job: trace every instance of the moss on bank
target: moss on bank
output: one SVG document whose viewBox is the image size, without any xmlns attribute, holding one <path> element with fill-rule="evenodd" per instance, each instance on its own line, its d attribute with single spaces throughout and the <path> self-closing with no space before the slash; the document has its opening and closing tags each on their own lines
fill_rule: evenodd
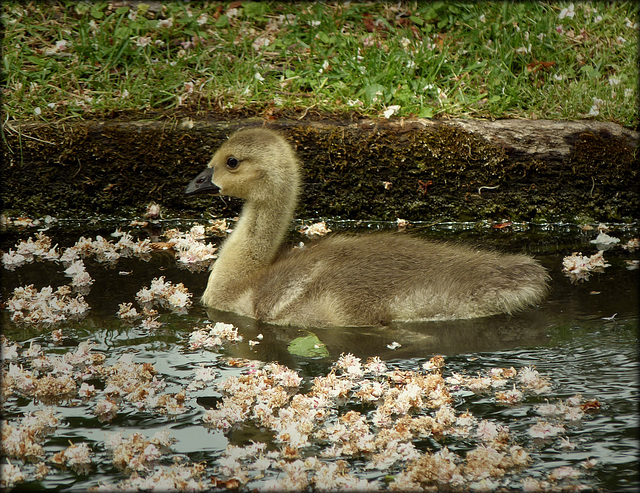
<svg viewBox="0 0 640 493">
<path fill-rule="evenodd" d="M 636 141 L 629 132 L 617 136 L 605 130 L 569 132 L 565 138 L 571 145 L 571 153 L 559 159 L 551 153 L 549 159 L 530 156 L 463 129 L 454 122 L 422 120 L 398 121 L 320 122 L 278 120 L 265 125 L 282 130 L 295 145 L 303 162 L 306 182 L 298 217 L 332 217 L 348 219 L 455 221 L 483 219 L 529 221 L 573 221 L 577 217 L 600 221 L 627 221 L 640 218 L 637 191 Z M 131 218 L 141 216 L 150 202 L 160 203 L 166 217 L 235 216 L 241 208 L 238 200 L 186 197 L 183 192 L 187 183 L 205 166 L 213 151 L 235 128 L 265 124 L 261 119 L 246 119 L 228 122 L 186 119 L 142 122 L 98 121 L 51 125 L 27 124 L 5 128 L 2 199 L 4 214 L 84 218 L 103 216 Z"/>
</svg>

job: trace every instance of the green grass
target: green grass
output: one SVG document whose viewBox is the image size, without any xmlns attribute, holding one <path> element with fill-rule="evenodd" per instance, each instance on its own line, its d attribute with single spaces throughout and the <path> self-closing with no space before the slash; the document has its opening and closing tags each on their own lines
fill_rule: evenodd
<svg viewBox="0 0 640 493">
<path fill-rule="evenodd" d="M 397 106 L 394 117 L 436 117 L 590 119 L 610 121 L 637 128 L 638 66 L 638 13 L 634 3 L 574 2 L 574 16 L 559 17 L 569 3 L 434 2 L 310 3 L 244 2 L 235 8 L 214 2 L 167 3 L 155 11 L 145 5 L 112 7 L 108 2 L 6 2 L 2 6 L 4 29 L 4 97 L 6 117 L 14 120 L 96 118 L 116 115 L 213 113 L 221 117 L 239 115 L 314 117 L 378 117 Z"/>
</svg>

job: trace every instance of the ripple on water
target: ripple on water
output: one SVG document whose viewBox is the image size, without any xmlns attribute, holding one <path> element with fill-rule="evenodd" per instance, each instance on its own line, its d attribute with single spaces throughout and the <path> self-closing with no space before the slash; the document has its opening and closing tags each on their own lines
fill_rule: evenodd
<svg viewBox="0 0 640 493">
<path fill-rule="evenodd" d="M 637 472 L 639 419 L 638 404 L 639 392 L 637 275 L 615 261 L 615 251 L 605 254 L 615 265 L 582 284 L 572 284 L 559 272 L 563 254 L 589 247 L 588 238 L 576 237 L 576 228 L 546 249 L 536 246 L 536 254 L 553 275 L 552 292 L 547 300 L 527 314 L 451 324 L 407 324 L 384 329 L 313 331 L 330 350 L 330 358 L 315 360 L 288 354 L 287 345 L 302 333 L 297 328 L 275 328 L 239 320 L 237 324 L 246 340 L 214 351 L 186 351 L 190 330 L 209 316 L 196 306 L 186 315 L 160 314 L 164 327 L 152 333 L 124 323 L 114 316 L 119 303 L 134 301 L 135 293 L 160 272 L 175 283 L 183 282 L 197 298 L 206 283 L 207 272 L 191 273 L 180 269 L 167 257 L 156 257 L 147 262 L 130 259 L 114 270 L 92 262 L 87 267 L 96 281 L 88 298 L 92 307 L 84 321 L 63 326 L 69 345 L 57 348 L 50 344 L 50 330 L 17 328 L 3 319 L 4 334 L 27 345 L 32 340 L 43 344 L 45 351 L 61 355 L 88 339 L 97 342 L 96 350 L 108 356 L 107 364 L 114 364 L 123 353 L 132 352 L 137 363 L 151 362 L 167 384 L 167 392 L 175 392 L 189 381 L 200 364 L 214 367 L 222 379 L 243 372 L 224 363 L 224 354 L 268 361 L 277 360 L 298 370 L 307 380 L 302 387 L 307 391 L 314 376 L 325 375 L 341 353 L 355 352 L 362 358 L 378 354 L 393 367 L 414 372 L 435 353 L 445 354 L 445 373 L 460 372 L 473 375 L 491 368 L 533 366 L 553 383 L 551 394 L 529 396 L 516 406 L 497 405 L 493 393 L 458 392 L 454 400 L 459 411 L 470 410 L 478 417 L 507 425 L 518 443 L 526 444 L 536 461 L 524 474 L 544 478 L 555 467 L 574 466 L 589 459 L 598 460 L 591 474 L 583 471 L 586 484 L 615 491 L 640 488 Z M 213 465 L 229 443 L 247 443 L 251 440 L 273 441 L 271 432 L 248 426 L 229 434 L 206 431 L 200 423 L 205 408 L 197 398 L 219 396 L 211 387 L 194 393 L 185 413 L 175 416 L 131 409 L 124 410 L 110 423 L 100 422 L 85 404 L 56 406 L 66 423 L 45 446 L 56 452 L 71 442 L 88 441 L 97 449 L 95 476 L 77 477 L 66 471 L 54 471 L 40 484 L 44 487 L 83 490 L 102 481 L 112 484 L 123 478 L 103 452 L 105 437 L 116 430 L 127 434 L 138 431 L 148 436 L 167 427 L 179 440 L 173 447 L 174 454 Z M 579 392 L 586 400 L 597 399 L 601 408 L 576 422 L 566 423 L 565 437 L 576 445 L 574 449 L 563 449 L 559 440 L 532 441 L 528 430 L 541 416 L 535 412 L 535 405 L 569 398 Z M 34 263 L 3 275 L 2 297 L 6 300 L 14 286 L 32 282 L 41 285 L 68 283 L 56 264 Z M 471 225 L 440 232 L 440 237 L 490 241 L 512 251 L 531 251 L 531 241 L 524 235 L 507 235 L 489 230 L 478 233 Z M 468 441 L 451 437 L 441 442 L 430 437 L 416 442 L 417 447 L 435 451 L 447 442 L 451 450 L 461 454 L 473 447 Z M 12 420 L 40 406 L 29 399 L 21 398 L 9 402 L 3 418 Z M 353 459 L 363 477 L 376 478 L 380 474 L 362 472 L 365 462 Z M 247 341 L 264 332 L 260 344 L 250 348 Z M 387 347 L 395 341 L 401 346 L 393 351 Z M 60 240 L 60 244 L 73 244 L 72 240 Z M 119 271 L 132 271 L 125 277 Z M 615 314 L 614 320 L 602 320 Z"/>
</svg>

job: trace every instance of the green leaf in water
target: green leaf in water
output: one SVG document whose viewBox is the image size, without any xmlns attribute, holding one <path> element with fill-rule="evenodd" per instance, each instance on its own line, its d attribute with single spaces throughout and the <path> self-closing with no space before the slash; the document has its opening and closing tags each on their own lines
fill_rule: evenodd
<svg viewBox="0 0 640 493">
<path fill-rule="evenodd" d="M 306 357 L 328 357 L 329 353 L 324 343 L 321 342 L 316 335 L 312 333 L 308 333 L 308 335 L 296 338 L 288 346 L 288 352 L 294 355 Z"/>
</svg>

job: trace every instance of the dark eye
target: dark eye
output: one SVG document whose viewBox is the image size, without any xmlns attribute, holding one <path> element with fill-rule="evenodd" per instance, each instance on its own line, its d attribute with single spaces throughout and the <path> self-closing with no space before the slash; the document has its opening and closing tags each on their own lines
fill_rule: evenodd
<svg viewBox="0 0 640 493">
<path fill-rule="evenodd" d="M 229 169 L 235 169 L 238 167 L 239 163 L 238 159 L 234 157 L 229 157 L 226 164 Z"/>
</svg>

